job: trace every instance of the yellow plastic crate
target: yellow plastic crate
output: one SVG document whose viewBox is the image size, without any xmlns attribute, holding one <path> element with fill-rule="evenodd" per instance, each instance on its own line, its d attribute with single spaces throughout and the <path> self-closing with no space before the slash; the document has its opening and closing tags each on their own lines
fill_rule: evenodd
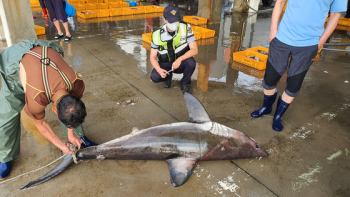
<svg viewBox="0 0 350 197">
<path fill-rule="evenodd" d="M 69 0 L 68 2 L 71 4 L 85 4 L 85 0 Z"/>
<path fill-rule="evenodd" d="M 104 3 L 108 4 L 118 2 L 123 2 L 120 0 L 104 0 Z"/>
<path fill-rule="evenodd" d="M 269 51 L 269 49 L 264 47 L 259 46 L 257 47 L 249 48 L 246 50 L 253 51 L 259 53 L 263 55 L 268 55 Z"/>
<path fill-rule="evenodd" d="M 138 19 L 135 17 L 139 15 L 131 14 L 133 15 L 124 15 L 122 19 L 123 20 L 133 20 Z"/>
<path fill-rule="evenodd" d="M 122 2 L 120 3 L 122 7 L 130 7 L 130 4 L 128 3 Z"/>
<path fill-rule="evenodd" d="M 259 70 L 265 70 L 266 68 L 267 56 L 262 54 L 251 51 L 245 50 L 247 51 L 242 51 L 233 53 L 233 60 L 235 61 L 246 65 Z M 259 61 L 249 58 L 247 57 L 249 56 L 254 56 L 259 58 Z"/>
<path fill-rule="evenodd" d="M 78 4 L 75 6 L 77 12 L 78 11 L 85 11 L 86 9 L 86 5 L 84 4 Z"/>
<path fill-rule="evenodd" d="M 99 17 L 109 17 L 110 13 L 108 11 L 104 10 L 96 10 L 95 13 L 96 11 L 96 16 Z"/>
<path fill-rule="evenodd" d="M 112 2 L 110 3 L 109 4 L 109 9 L 117 8 L 121 8 L 123 6 L 118 2 Z"/>
<path fill-rule="evenodd" d="M 151 51 L 151 44 L 146 42 L 143 42 L 143 48 L 144 48 L 149 51 Z"/>
<path fill-rule="evenodd" d="M 152 13 L 154 13 L 154 8 L 150 6 L 138 6 L 138 8 L 142 8 L 143 9 L 145 14 Z"/>
<path fill-rule="evenodd" d="M 97 13 L 95 11 L 87 10 L 83 12 L 77 12 L 77 15 L 82 18 L 85 19 L 95 18 L 97 17 Z"/>
<path fill-rule="evenodd" d="M 165 8 L 163 7 L 157 6 L 155 7 L 154 8 L 154 12 L 162 12 L 162 14 Z"/>
<path fill-rule="evenodd" d="M 245 65 L 237 62 L 233 62 L 232 67 L 232 68 L 236 70 L 244 73 L 251 76 L 255 77 L 259 79 L 263 79 L 265 74 L 265 70 L 261 70 L 255 69 L 251 67 Z"/>
<path fill-rule="evenodd" d="M 201 17 L 193 16 L 184 16 L 183 19 L 184 22 L 196 25 L 202 25 L 207 24 L 207 19 Z"/>
<path fill-rule="evenodd" d="M 44 35 L 45 33 L 45 28 L 40 26 L 35 25 L 36 34 L 39 35 Z"/>
<path fill-rule="evenodd" d="M 118 8 L 115 8 L 111 9 L 105 10 L 109 12 L 109 16 L 111 17 L 116 16 L 121 16 L 122 14 L 122 9 Z"/>
<path fill-rule="evenodd" d="M 99 4 L 95 3 L 98 5 L 98 9 L 109 9 L 109 5 L 104 3 L 97 3 Z"/>
<path fill-rule="evenodd" d="M 134 14 L 143 14 L 144 13 L 144 9 L 139 7 L 129 7 L 131 8 L 127 8 L 134 11 Z"/>
<path fill-rule="evenodd" d="M 122 15 L 131 15 L 135 14 L 135 11 L 128 8 L 123 8 L 122 11 Z"/>
<path fill-rule="evenodd" d="M 151 44 L 152 42 L 152 33 L 144 33 L 146 34 L 142 34 L 143 41 L 148 43 Z"/>
<path fill-rule="evenodd" d="M 201 33 L 194 31 L 193 32 L 194 35 L 196 40 L 200 40 L 202 36 Z"/>
<path fill-rule="evenodd" d="M 197 44 L 198 46 L 203 45 L 209 45 L 214 44 L 214 38 L 209 38 L 205 39 L 199 39 L 201 40 L 197 41 Z"/>
<path fill-rule="evenodd" d="M 103 3 L 103 0 L 85 0 L 85 2 L 86 4 L 91 3 Z"/>
<path fill-rule="evenodd" d="M 30 0 L 31 7 L 40 7 L 40 4 L 38 0 Z"/>
<path fill-rule="evenodd" d="M 87 3 L 86 5 L 86 9 L 89 10 L 98 10 L 99 8 L 98 9 L 98 4 L 92 3 Z"/>
<path fill-rule="evenodd" d="M 99 21 L 99 18 L 89 18 L 87 19 L 79 17 L 78 16 L 77 21 L 85 24 L 96 23 L 100 22 Z"/>
<path fill-rule="evenodd" d="M 192 26 L 193 31 L 194 31 L 198 32 L 202 34 L 202 39 L 213 37 L 215 36 L 215 30 L 212 30 L 208 29 L 195 26 Z"/>
</svg>

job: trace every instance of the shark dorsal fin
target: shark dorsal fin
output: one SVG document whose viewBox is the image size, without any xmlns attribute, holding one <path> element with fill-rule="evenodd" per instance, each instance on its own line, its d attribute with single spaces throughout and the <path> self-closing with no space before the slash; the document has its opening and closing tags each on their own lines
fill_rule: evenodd
<svg viewBox="0 0 350 197">
<path fill-rule="evenodd" d="M 191 94 L 187 93 L 184 94 L 184 95 L 188 110 L 189 114 L 189 122 L 207 122 L 211 121 L 205 109 L 198 99 Z"/>
<path fill-rule="evenodd" d="M 196 163 L 196 160 L 189 158 L 182 157 L 178 157 L 176 158 L 167 160 L 170 166 L 170 174 L 171 182 L 174 187 L 178 187 L 184 184 L 188 179 L 191 174 L 194 167 Z"/>
</svg>

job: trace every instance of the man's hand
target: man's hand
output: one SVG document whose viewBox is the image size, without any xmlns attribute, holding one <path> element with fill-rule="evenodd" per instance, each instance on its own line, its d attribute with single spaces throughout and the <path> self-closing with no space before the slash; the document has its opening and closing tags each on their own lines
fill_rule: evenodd
<svg viewBox="0 0 350 197">
<path fill-rule="evenodd" d="M 318 51 L 322 48 L 326 41 L 325 41 L 322 39 L 320 39 L 318 45 Z"/>
<path fill-rule="evenodd" d="M 68 143 L 62 142 L 62 145 L 59 147 L 64 154 L 72 154 L 75 153 L 71 150 L 70 149 L 70 144 Z"/>
<path fill-rule="evenodd" d="M 80 150 L 82 142 L 78 136 L 77 136 L 73 133 L 68 132 L 68 140 L 73 144 L 71 145 L 78 146 L 79 151 Z"/>
<path fill-rule="evenodd" d="M 180 56 L 174 63 L 173 61 L 172 67 L 172 71 L 177 70 L 175 69 L 179 68 L 180 64 L 181 66 L 182 60 Z"/>
<path fill-rule="evenodd" d="M 276 36 L 278 31 L 276 30 L 278 29 L 274 29 L 270 31 L 269 40 L 270 43 Z"/>
<path fill-rule="evenodd" d="M 161 69 L 158 69 L 157 71 L 162 78 L 166 78 L 167 75 L 169 75 L 171 74 L 169 73 L 166 75 L 165 73 L 167 73 L 167 71 L 163 69 L 159 68 Z"/>
</svg>

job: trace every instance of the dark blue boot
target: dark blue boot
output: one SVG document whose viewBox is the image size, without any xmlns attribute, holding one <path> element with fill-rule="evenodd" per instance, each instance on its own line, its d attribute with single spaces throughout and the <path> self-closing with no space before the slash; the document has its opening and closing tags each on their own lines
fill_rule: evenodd
<svg viewBox="0 0 350 197">
<path fill-rule="evenodd" d="M 6 178 L 9 174 L 11 169 L 11 161 L 7 162 L 4 162 L 6 163 L 0 162 L 0 180 L 2 180 Z"/>
<path fill-rule="evenodd" d="M 272 109 L 272 106 L 276 99 L 277 95 L 277 88 L 276 91 L 274 95 L 264 95 L 264 101 L 263 105 L 260 109 L 255 111 L 251 113 L 251 117 L 256 118 L 263 116 L 263 115 L 271 113 Z"/>
<path fill-rule="evenodd" d="M 90 140 L 85 136 L 79 138 L 82 140 L 82 144 L 83 148 L 85 148 L 93 146 L 97 146 L 98 144 L 95 143 Z"/>
<path fill-rule="evenodd" d="M 282 96 L 280 96 L 278 100 L 276 111 L 273 120 L 273 124 L 272 126 L 273 130 L 277 131 L 281 131 L 283 130 L 282 117 L 285 112 L 288 108 L 290 104 L 287 103 L 282 100 Z"/>
</svg>

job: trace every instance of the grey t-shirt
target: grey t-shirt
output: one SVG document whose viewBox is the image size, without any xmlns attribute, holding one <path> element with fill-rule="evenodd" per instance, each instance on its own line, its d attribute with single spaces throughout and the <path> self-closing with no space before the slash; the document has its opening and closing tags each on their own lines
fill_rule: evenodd
<svg viewBox="0 0 350 197">
<path fill-rule="evenodd" d="M 162 28 L 160 37 L 162 41 L 167 41 L 171 40 L 177 35 L 178 31 L 177 30 L 173 36 L 168 33 L 170 32 L 168 32 L 165 24 Z M 187 24 L 187 42 L 188 44 L 195 41 L 195 37 L 193 33 L 193 31 L 190 25 L 191 24 Z M 152 41 L 151 46 L 153 49 L 157 49 L 160 47 L 158 46 L 154 45 Z"/>
</svg>

